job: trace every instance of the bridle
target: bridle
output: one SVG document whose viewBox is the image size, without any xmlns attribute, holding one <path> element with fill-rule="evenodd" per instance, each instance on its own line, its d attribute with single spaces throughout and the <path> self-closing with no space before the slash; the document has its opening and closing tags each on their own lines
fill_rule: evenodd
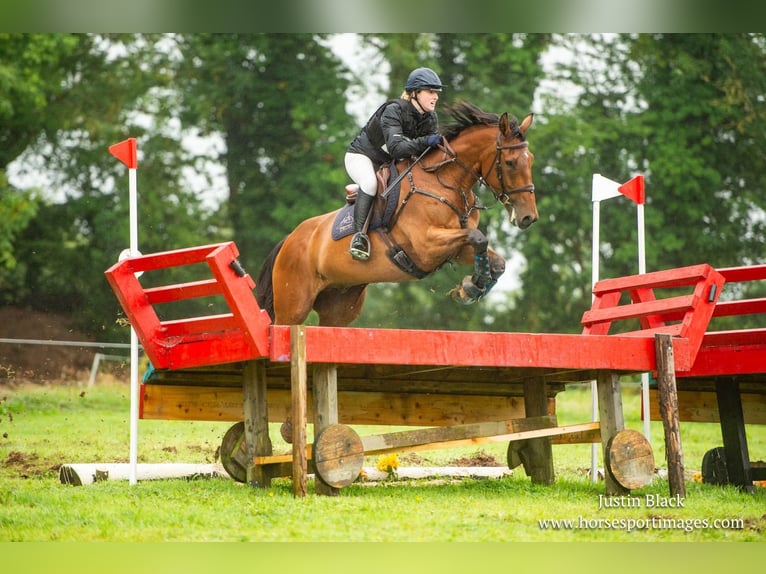
<svg viewBox="0 0 766 574">
<path fill-rule="evenodd" d="M 502 171 L 502 151 L 509 150 L 528 148 L 528 141 L 523 141 L 513 144 L 503 145 L 499 131 L 496 139 L 496 152 L 493 160 L 488 167 L 486 174 L 479 173 L 459 159 L 454 151 L 445 140 L 441 147 L 449 158 L 430 166 L 420 166 L 424 171 L 436 173 L 439 183 L 444 187 L 457 192 L 465 197 L 465 192 L 441 181 L 439 177 L 438 170 L 445 165 L 453 163 L 459 166 L 475 180 L 491 190 L 496 200 L 506 207 L 511 202 L 511 198 L 514 194 L 526 192 L 534 194 L 535 190 L 535 184 L 531 183 L 513 189 L 507 190 Z M 490 185 L 487 180 L 494 166 L 500 187 L 499 193 Z M 524 136 L 518 133 L 518 137 Z"/>
<path fill-rule="evenodd" d="M 487 174 L 479 177 L 479 181 L 484 185 L 492 190 L 496 200 L 505 206 L 511 201 L 511 196 L 517 193 L 528 192 L 534 194 L 535 190 L 534 182 L 510 190 L 506 189 L 502 171 L 501 156 L 503 150 L 511 150 L 524 148 L 528 148 L 528 142 L 524 141 L 514 144 L 506 145 L 502 145 L 500 132 L 497 135 L 496 152 L 494 160 L 496 175 L 500 185 L 500 193 L 496 193 L 494 189 L 487 183 L 487 178 L 492 168 L 491 164 L 488 168 Z"/>
</svg>

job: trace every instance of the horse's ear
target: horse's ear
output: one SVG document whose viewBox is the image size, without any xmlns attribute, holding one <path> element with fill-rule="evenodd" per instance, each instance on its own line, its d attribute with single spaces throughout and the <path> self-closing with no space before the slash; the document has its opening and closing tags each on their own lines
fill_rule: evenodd
<svg viewBox="0 0 766 574">
<path fill-rule="evenodd" d="M 532 125 L 534 117 L 534 113 L 529 113 L 522 121 L 520 125 L 520 129 L 522 133 L 526 133 L 527 129 Z"/>
<path fill-rule="evenodd" d="M 510 126 L 508 113 L 504 112 L 500 117 L 499 122 L 499 129 L 502 135 L 506 137 L 510 136 Z"/>
</svg>

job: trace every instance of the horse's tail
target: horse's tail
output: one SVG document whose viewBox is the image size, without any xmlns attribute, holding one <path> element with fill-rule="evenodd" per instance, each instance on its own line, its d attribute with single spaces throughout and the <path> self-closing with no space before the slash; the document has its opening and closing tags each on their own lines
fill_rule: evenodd
<svg viewBox="0 0 766 574">
<path fill-rule="evenodd" d="M 257 302 L 261 309 L 266 310 L 273 323 L 275 315 L 274 309 L 272 273 L 275 260 L 285 240 L 285 238 L 274 247 L 264 263 L 256 279 L 255 296 Z"/>
</svg>

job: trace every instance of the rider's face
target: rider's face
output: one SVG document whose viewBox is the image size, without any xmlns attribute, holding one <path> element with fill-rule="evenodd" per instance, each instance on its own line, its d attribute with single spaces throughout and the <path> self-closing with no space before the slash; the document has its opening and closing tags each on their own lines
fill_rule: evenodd
<svg viewBox="0 0 766 574">
<path fill-rule="evenodd" d="M 424 112 L 433 112 L 439 99 L 439 92 L 434 90 L 426 89 L 422 89 L 417 93 L 416 97 L 421 107 Z"/>
</svg>

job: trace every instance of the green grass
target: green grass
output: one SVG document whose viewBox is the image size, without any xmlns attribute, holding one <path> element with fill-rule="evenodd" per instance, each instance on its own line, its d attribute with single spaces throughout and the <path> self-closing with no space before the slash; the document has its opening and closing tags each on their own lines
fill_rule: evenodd
<svg viewBox="0 0 766 574">
<path fill-rule="evenodd" d="M 63 385 L 0 388 L 0 541 L 364 541 L 369 542 L 448 541 L 754 541 L 766 538 L 766 487 L 746 495 L 730 487 L 715 487 L 688 480 L 685 508 L 599 508 L 599 495 L 604 493 L 604 482 L 592 483 L 585 473 L 590 464 L 590 445 L 554 446 L 556 483 L 549 487 L 532 484 L 521 469 L 503 479 L 403 480 L 378 483 L 354 483 L 335 497 L 316 496 L 310 480 L 307 498 L 294 498 L 290 479 L 276 479 L 269 489 L 254 489 L 227 479 L 141 481 L 132 487 L 127 481 L 106 481 L 83 487 L 64 486 L 58 479 L 58 465 L 79 462 L 127 462 L 129 438 L 129 386 L 117 383 L 90 388 Z M 229 423 L 171 421 L 139 421 L 139 462 L 215 462 L 217 449 Z M 506 444 L 490 443 L 479 448 L 445 449 L 400 456 L 401 464 L 445 465 L 464 457 L 491 457 L 504 465 Z M 698 468 L 704 451 L 720 444 L 720 431 L 716 424 L 682 424 L 682 441 L 688 474 Z M 559 419 L 562 424 L 585 422 L 590 418 L 590 394 L 587 390 L 569 390 L 559 396 Z M 628 427 L 640 430 L 637 390 L 626 385 L 624 402 Z M 693 520 L 742 519 L 742 529 L 687 527 Z M 766 428 L 747 427 L 753 457 L 764 452 Z M 648 494 L 664 498 L 668 496 L 668 482 L 659 479 L 632 494 L 642 498 Z M 657 466 L 664 466 L 662 426 L 652 422 L 652 438 Z M 539 519 L 571 519 L 590 528 L 540 528 Z M 288 452 L 275 425 L 272 434 L 276 451 Z M 663 527 L 647 528 L 652 520 L 666 519 Z M 380 429 L 372 427 L 357 430 L 364 435 Z M 364 464 L 374 466 L 376 458 L 368 458 Z"/>
</svg>

